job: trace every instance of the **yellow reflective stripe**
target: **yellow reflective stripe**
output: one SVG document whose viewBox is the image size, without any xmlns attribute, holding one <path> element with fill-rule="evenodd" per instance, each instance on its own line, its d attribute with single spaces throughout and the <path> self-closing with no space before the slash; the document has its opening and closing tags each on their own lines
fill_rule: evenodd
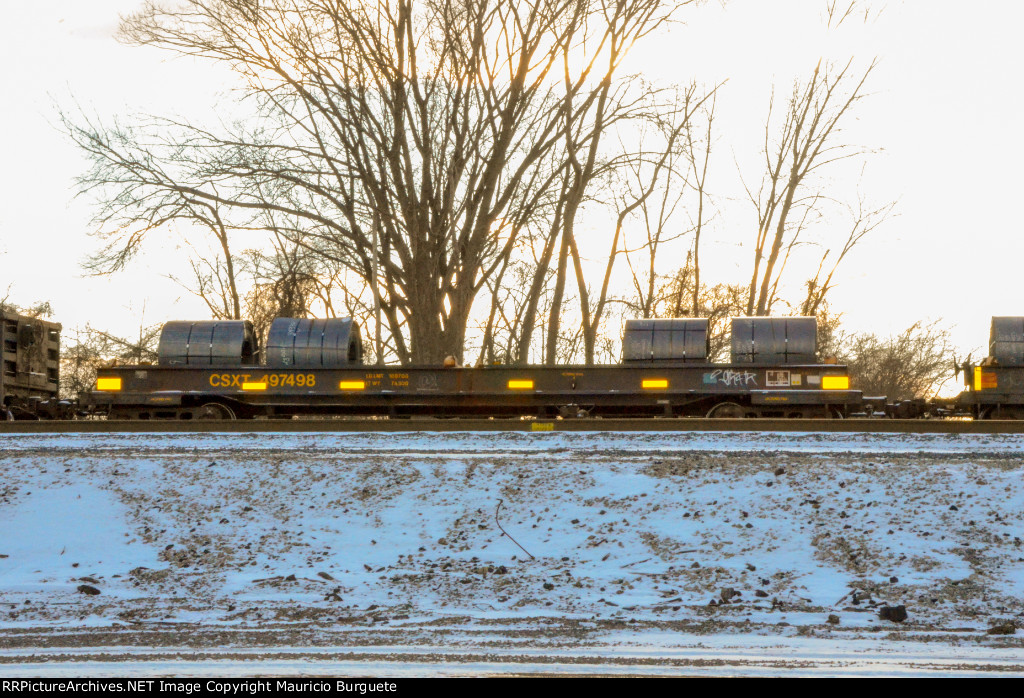
<svg viewBox="0 0 1024 698">
<path fill-rule="evenodd" d="M 267 389 L 267 382 L 242 382 L 242 390 L 257 391 L 262 391 Z"/>
<path fill-rule="evenodd" d="M 534 381 L 530 379 L 515 379 L 508 381 L 507 386 L 509 389 L 520 390 L 525 389 L 529 390 L 534 388 Z"/>
<path fill-rule="evenodd" d="M 998 387 L 996 373 L 989 371 L 983 371 L 982 367 L 975 367 L 974 372 L 974 390 L 979 391 L 985 389 L 994 389 Z"/>
<path fill-rule="evenodd" d="M 642 379 L 642 389 L 668 389 L 669 383 L 667 379 Z"/>
<path fill-rule="evenodd" d="M 848 376 L 838 376 L 834 375 L 830 376 L 826 375 L 827 376 L 822 376 L 821 387 L 826 390 L 848 390 L 850 385 Z"/>
<path fill-rule="evenodd" d="M 361 380 L 348 380 L 339 382 L 339 390 L 365 390 L 365 382 Z"/>
<path fill-rule="evenodd" d="M 106 391 L 118 391 L 122 389 L 122 379 L 119 377 L 102 377 L 97 379 L 97 384 L 96 386 L 97 390 Z"/>
</svg>

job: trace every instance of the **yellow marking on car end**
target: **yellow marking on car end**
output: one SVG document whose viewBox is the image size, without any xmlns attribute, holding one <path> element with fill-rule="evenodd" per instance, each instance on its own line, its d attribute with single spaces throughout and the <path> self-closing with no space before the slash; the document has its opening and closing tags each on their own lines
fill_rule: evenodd
<svg viewBox="0 0 1024 698">
<path fill-rule="evenodd" d="M 821 388 L 827 390 L 848 390 L 850 386 L 849 377 L 847 376 L 825 375 L 827 376 L 822 376 Z"/>
</svg>

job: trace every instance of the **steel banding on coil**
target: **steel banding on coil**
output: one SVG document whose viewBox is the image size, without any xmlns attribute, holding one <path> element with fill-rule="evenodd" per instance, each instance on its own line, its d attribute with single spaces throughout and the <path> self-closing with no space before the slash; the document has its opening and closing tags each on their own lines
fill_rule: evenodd
<svg viewBox="0 0 1024 698">
<path fill-rule="evenodd" d="M 362 348 L 358 325 L 350 318 L 311 319 L 293 318 L 278 318 L 273 321 L 268 335 L 266 357 L 267 366 L 275 368 L 329 368 L 362 364 Z"/>
<path fill-rule="evenodd" d="M 817 361 L 816 342 L 817 322 L 815 317 L 794 317 L 788 318 L 766 317 L 732 318 L 731 359 L 733 363 L 768 364 L 812 364 Z"/>
<path fill-rule="evenodd" d="M 218 366 L 247 365 L 253 363 L 255 346 L 253 325 L 250 321 L 175 321 L 166 323 L 161 333 L 158 348 L 158 364 L 164 366 Z"/>
</svg>

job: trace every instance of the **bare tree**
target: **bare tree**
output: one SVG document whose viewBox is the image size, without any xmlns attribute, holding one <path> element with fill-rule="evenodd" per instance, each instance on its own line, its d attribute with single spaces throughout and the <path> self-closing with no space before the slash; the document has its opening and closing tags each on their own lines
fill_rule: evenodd
<svg viewBox="0 0 1024 698">
<path fill-rule="evenodd" d="M 678 303 L 673 304 L 675 316 L 692 315 L 698 312 L 700 281 L 699 259 L 700 237 L 708 218 L 705 208 L 708 201 L 707 170 L 710 154 L 714 104 L 720 84 L 693 105 L 680 130 L 662 128 L 665 137 L 665 146 L 650 181 L 643 182 L 639 168 L 631 168 L 630 176 L 616 187 L 621 190 L 617 231 L 622 227 L 626 216 L 636 209 L 637 215 L 632 227 L 642 230 L 643 236 L 631 246 L 623 235 L 623 251 L 629 270 L 634 297 L 621 299 L 634 316 L 649 318 L 662 311 L 663 300 L 660 296 L 664 280 L 659 260 L 665 246 L 688 236 L 694 237 L 683 268 L 673 272 L 677 280 L 685 276 L 687 285 L 692 291 L 690 308 Z M 677 215 L 680 209 L 687 214 L 689 226 L 680 225 Z M 643 267 L 633 262 L 634 253 L 642 253 L 645 263 Z M 656 195 L 638 195 L 634 180 L 640 183 L 639 192 L 658 190 Z M 693 117 L 698 113 L 704 117 L 697 123 Z"/>
<path fill-rule="evenodd" d="M 848 340 L 848 336 L 842 326 L 842 314 L 833 312 L 827 301 L 823 302 L 814 314 L 817 320 L 816 343 L 816 348 L 819 360 L 824 361 L 837 360 L 845 354 L 845 344 Z"/>
<path fill-rule="evenodd" d="M 118 364 L 137 365 L 157 362 L 157 347 L 163 324 L 150 325 L 140 324 L 136 337 L 123 337 L 88 326 L 84 329 L 75 330 L 72 336 L 65 335 L 60 358 L 60 394 L 66 398 L 73 398 L 85 391 L 94 389 L 98 368 Z"/>
<path fill-rule="evenodd" d="M 635 98 L 619 71 L 626 53 L 689 0 L 510 0 L 498 3 L 477 0 L 186 0 L 173 6 L 150 2 L 123 23 L 124 39 L 227 65 L 240 76 L 255 118 L 215 132 L 165 119 L 152 122 L 147 130 L 150 159 L 157 164 L 176 152 L 193 164 L 183 191 L 216 211 L 229 211 L 235 229 L 262 226 L 304 247 L 337 270 L 345 269 L 363 280 L 381 310 L 398 360 L 432 363 L 451 353 L 461 357 L 467 322 L 477 295 L 504 266 L 520 242 L 520 233 L 549 211 L 550 193 L 571 169 L 570 202 L 582 198 L 592 165 L 591 146 Z M 103 128 L 87 128 L 77 141 L 102 141 Z M 562 229 L 570 231 L 576 211 L 573 204 L 562 213 Z"/>
<path fill-rule="evenodd" d="M 54 309 L 52 305 L 49 301 L 40 301 L 28 306 L 21 306 L 14 303 L 9 300 L 9 292 L 9 287 L 0 301 L 0 311 L 11 312 L 29 317 L 41 319 L 48 319 L 54 317 Z"/>
<path fill-rule="evenodd" d="M 758 213 L 758 227 L 753 250 L 753 270 L 750 282 L 746 311 L 748 315 L 768 315 L 778 298 L 779 286 L 790 255 L 811 222 L 815 221 L 821 205 L 827 198 L 816 177 L 824 168 L 841 160 L 863 154 L 865 150 L 842 142 L 841 124 L 853 108 L 864 96 L 864 85 L 877 64 L 874 60 L 863 73 L 853 73 L 852 59 L 843 66 L 818 65 L 807 83 L 796 82 L 788 100 L 778 135 L 772 140 L 774 93 L 770 102 L 763 150 L 765 168 L 758 191 L 746 190 Z M 853 245 L 861 238 L 851 238 Z"/>
<path fill-rule="evenodd" d="M 666 101 L 663 91 L 647 88 L 633 97 L 628 89 L 613 90 L 612 78 L 635 39 L 630 38 L 635 31 L 641 36 L 651 30 L 645 24 L 648 20 L 646 8 L 638 7 L 619 12 L 612 21 L 617 24 L 608 43 L 607 65 L 592 107 L 581 113 L 586 118 L 578 126 L 567 121 L 565 131 L 568 160 L 562 181 L 563 200 L 557 212 L 555 229 L 561 240 L 555 271 L 553 296 L 548 315 L 546 364 L 555 363 L 563 309 L 563 301 L 570 263 L 576 282 L 581 318 L 581 329 L 586 364 L 593 363 L 597 332 L 607 295 L 608 281 L 618 253 L 622 221 L 650 195 L 679 134 L 687 125 L 694 104 L 695 85 L 686 89 L 681 100 L 674 95 Z M 617 168 L 652 160 L 656 161 L 650 183 L 638 199 L 625 204 L 625 211 L 618 211 L 618 220 L 599 297 L 593 308 L 576 233 L 577 218 L 595 183 L 613 174 Z M 654 155 L 628 150 L 621 157 L 601 158 L 605 132 L 621 121 L 654 121 L 671 124 L 667 150 Z M 627 82 L 622 88 L 632 87 Z M 549 250 L 546 261 L 551 259 Z"/>
<path fill-rule="evenodd" d="M 678 95 L 671 110 L 662 110 L 654 119 L 657 132 L 662 140 L 660 148 L 647 152 L 642 149 L 640 157 L 631 159 L 626 168 L 629 174 L 625 191 L 616 197 L 618 201 L 616 221 L 603 277 L 592 309 L 586 281 L 582 272 L 578 249 L 572 246 L 578 285 L 582 319 L 581 328 L 584 345 L 584 358 L 587 365 L 594 364 L 600 326 L 608 303 L 613 271 L 619 253 L 627 250 L 624 225 L 635 213 L 639 213 L 647 238 L 643 246 L 648 254 L 648 299 L 653 296 L 655 260 L 661 244 L 676 236 L 668 232 L 669 222 L 682 196 L 681 187 L 674 186 L 674 180 L 681 179 L 676 171 L 677 161 L 681 159 L 687 144 L 685 134 L 690 129 L 692 114 L 712 96 L 697 97 L 697 86 L 694 84 Z M 638 277 L 634 272 L 633 277 L 635 284 Z"/>
<path fill-rule="evenodd" d="M 552 228 L 545 240 L 531 288 L 531 304 L 535 310 L 541 292 L 548 293 L 544 350 L 546 364 L 558 363 L 560 352 L 579 343 L 582 359 L 587 365 L 594 364 L 603 320 L 612 297 L 615 266 L 620 256 L 629 252 L 626 228 L 638 222 L 648 230 L 648 241 L 640 246 L 654 259 L 659 242 L 674 238 L 680 233 L 667 233 L 670 218 L 679 202 L 680 193 L 686 186 L 685 175 L 677 170 L 686 145 L 683 136 L 695 111 L 700 108 L 713 92 L 699 96 L 696 84 L 673 90 L 646 90 L 625 109 L 595 114 L 594 123 L 607 125 L 628 119 L 635 126 L 625 138 L 621 132 L 616 146 L 602 145 L 601 131 L 596 129 L 582 141 L 572 143 L 568 150 L 585 152 L 587 157 L 566 171 L 562 183 L 562 194 L 554 207 Z M 576 226 L 579 211 L 586 209 L 590 220 L 608 218 L 614 221 L 607 253 L 598 257 L 583 254 Z M 586 262 L 603 262 L 604 273 L 594 281 L 587 276 Z M 567 310 L 568 285 L 574 279 L 578 316 Z M 536 312 L 527 313 L 522 344 L 527 346 Z M 579 323 L 578 328 L 563 328 L 563 317 Z M 583 241 L 589 251 L 594 249 L 590 240 Z M 649 220 L 653 213 L 659 221 Z"/>
<path fill-rule="evenodd" d="M 689 316 L 708 319 L 708 358 L 714 361 L 727 361 L 731 330 L 727 321 L 730 317 L 742 315 L 745 309 L 747 289 L 743 284 L 703 284 L 699 290 L 697 306 L 692 307 L 693 291 L 696 281 L 691 251 L 686 264 L 672 273 L 661 277 L 653 309 L 653 317 L 684 317 Z"/>
<path fill-rule="evenodd" d="M 857 209 L 847 205 L 850 216 L 850 228 L 841 248 L 834 254 L 831 248 L 826 249 L 823 253 L 815 274 L 806 284 L 806 296 L 800 307 L 800 314 L 805 316 L 818 315 L 826 306 L 826 295 L 832 290 L 836 271 L 844 259 L 861 240 L 865 236 L 874 230 L 892 216 L 896 205 L 895 201 L 868 210 L 862 198 Z"/>
<path fill-rule="evenodd" d="M 941 320 L 928 323 L 916 322 L 901 333 L 890 337 L 880 337 L 872 333 L 855 334 L 842 340 L 847 353 L 841 358 L 848 364 L 853 386 L 871 396 L 886 396 L 891 400 L 933 397 L 945 381 L 952 377 L 953 363 L 951 356 L 952 345 L 950 331 L 940 325 Z"/>
<path fill-rule="evenodd" d="M 849 20 L 859 20 L 866 24 L 878 18 L 886 8 L 884 3 L 865 2 L 864 0 L 826 0 L 824 11 L 827 27 L 833 30 Z"/>
<path fill-rule="evenodd" d="M 306 318 L 311 301 L 317 290 L 318 282 L 312 260 L 302 248 L 277 239 L 271 252 L 267 253 L 260 250 L 250 250 L 247 262 L 255 282 L 245 296 L 246 316 L 253 322 L 255 335 L 262 344 L 273 320 L 278 317 Z"/>
<path fill-rule="evenodd" d="M 59 394 L 65 398 L 74 398 L 83 392 L 92 390 L 95 386 L 97 368 L 108 363 L 108 359 L 101 354 L 99 348 L 85 336 L 83 332 L 77 331 L 73 339 L 70 334 L 65 333 L 60 362 L 60 375 Z"/>
<path fill-rule="evenodd" d="M 695 315 L 700 304 L 701 281 L 700 250 L 701 237 L 708 218 L 705 209 L 709 199 L 707 187 L 707 172 L 713 145 L 713 134 L 717 93 L 717 87 L 709 102 L 702 109 L 706 126 L 702 139 L 694 137 L 694 129 L 687 129 L 687 154 L 691 171 L 692 185 L 697 198 L 695 211 L 692 215 L 693 242 L 692 251 L 693 283 L 691 313 Z"/>
<path fill-rule="evenodd" d="M 218 248 L 218 256 L 194 255 L 191 262 L 197 285 L 187 287 L 203 299 L 216 318 L 241 319 L 241 303 L 229 235 L 232 225 L 225 220 L 223 203 L 219 201 L 216 181 L 193 184 L 199 177 L 195 151 L 186 143 L 163 143 L 167 147 L 151 148 L 141 130 L 116 124 L 104 129 L 81 113 L 76 117 L 61 113 L 63 129 L 89 158 L 91 168 L 77 179 L 80 195 L 90 195 L 100 203 L 92 221 L 104 246 L 89 258 L 85 267 L 99 274 L 109 274 L 123 269 L 139 251 L 147 237 L 175 223 L 198 227 L 211 232 Z"/>
</svg>

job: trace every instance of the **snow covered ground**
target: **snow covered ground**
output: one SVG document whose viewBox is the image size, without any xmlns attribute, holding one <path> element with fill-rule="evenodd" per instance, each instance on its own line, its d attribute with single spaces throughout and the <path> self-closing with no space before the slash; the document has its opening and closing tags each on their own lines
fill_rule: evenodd
<svg viewBox="0 0 1024 698">
<path fill-rule="evenodd" d="M 964 435 L 517 432 L 460 434 L 0 435 L 0 674 L 317 674 L 642 673 L 731 674 L 1024 673 L 1024 560 L 1024 436 Z"/>
</svg>

